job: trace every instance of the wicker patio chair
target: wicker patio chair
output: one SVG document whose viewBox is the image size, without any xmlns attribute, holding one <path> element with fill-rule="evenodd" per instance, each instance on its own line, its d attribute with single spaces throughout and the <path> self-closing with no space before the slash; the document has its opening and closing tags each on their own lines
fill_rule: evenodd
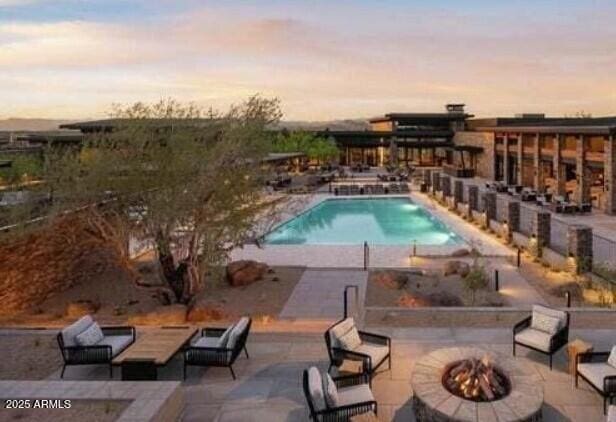
<svg viewBox="0 0 616 422">
<path fill-rule="evenodd" d="M 589 385 L 603 397 L 604 415 L 607 411 L 608 400 L 610 404 L 616 402 L 616 366 L 611 362 L 616 360 L 616 345 L 611 352 L 593 352 L 578 354 L 576 364 L 575 384 L 578 388 L 578 381 L 579 377 L 586 381 Z M 612 353 L 613 357 L 609 358 Z"/>
<path fill-rule="evenodd" d="M 369 386 L 369 378 L 368 374 L 356 374 L 338 377 L 333 378 L 336 389 L 337 400 L 334 406 L 328 405 L 325 395 L 327 394 L 323 385 L 323 379 L 316 366 L 303 371 L 303 389 L 305 397 L 309 407 L 310 419 L 314 421 L 348 421 L 351 417 L 370 412 L 377 414 L 378 406 L 373 394 Z"/>
<path fill-rule="evenodd" d="M 57 340 L 63 359 L 63 365 L 61 373 L 61 379 L 63 377 L 67 366 L 86 365 L 105 364 L 109 366 L 109 378 L 113 377 L 112 359 L 134 343 L 136 336 L 135 328 L 131 326 L 115 326 L 99 327 L 104 337 L 92 345 L 82 345 L 77 337 L 81 335 L 96 324 L 90 315 L 86 315 L 74 323 L 60 331 L 57 336 Z"/>
<path fill-rule="evenodd" d="M 243 350 L 247 358 L 249 358 L 246 346 L 246 342 L 250 331 L 252 320 L 248 317 L 243 317 L 235 324 L 226 329 L 222 328 L 204 328 L 201 333 L 201 337 L 184 351 L 184 360 L 183 377 L 186 379 L 187 366 L 216 367 L 225 367 L 229 368 L 233 379 L 237 379 L 232 366 Z"/>
<path fill-rule="evenodd" d="M 568 341 L 570 314 L 567 312 L 554 309 L 539 305 L 533 305 L 532 315 L 526 318 L 515 325 L 513 329 L 513 354 L 515 357 L 516 351 L 516 345 L 518 345 L 526 347 L 549 356 L 549 365 L 552 370 L 552 356 L 565 345 Z M 553 326 L 546 328 L 543 321 L 546 321 Z"/>
</svg>

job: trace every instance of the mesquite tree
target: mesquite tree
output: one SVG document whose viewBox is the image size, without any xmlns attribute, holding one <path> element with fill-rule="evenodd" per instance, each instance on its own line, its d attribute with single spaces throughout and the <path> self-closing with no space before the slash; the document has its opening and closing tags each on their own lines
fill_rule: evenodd
<svg viewBox="0 0 616 422">
<path fill-rule="evenodd" d="M 166 297 L 172 301 L 188 304 L 204 287 L 206 272 L 211 268 L 220 266 L 233 248 L 242 245 L 268 224 L 272 224 L 283 207 L 282 199 L 273 199 L 262 193 L 262 160 L 271 148 L 272 136 L 266 127 L 278 121 L 281 115 L 278 101 L 255 96 L 225 113 L 204 112 L 196 107 L 168 100 L 152 105 L 139 104 L 115 108 L 111 125 L 102 126 L 85 136 L 85 142 L 76 150 L 65 150 L 48 154 L 45 177 L 52 197 L 52 215 L 59 216 L 70 210 L 86 221 L 91 233 L 116 247 L 118 260 L 139 280 L 139 273 L 132 268 L 127 249 L 127 237 L 131 234 L 147 239 L 153 244 L 162 277 L 168 287 Z"/>
</svg>

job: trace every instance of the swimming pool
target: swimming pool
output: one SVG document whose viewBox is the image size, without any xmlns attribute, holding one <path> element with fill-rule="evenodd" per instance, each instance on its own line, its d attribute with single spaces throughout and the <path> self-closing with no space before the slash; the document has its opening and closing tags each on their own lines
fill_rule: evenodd
<svg viewBox="0 0 616 422">
<path fill-rule="evenodd" d="M 414 203 L 408 198 L 391 198 L 333 199 L 326 200 L 278 227 L 265 236 L 264 243 L 278 245 L 318 244 L 329 245 L 348 245 L 361 244 L 366 240 L 369 244 L 392 245 L 412 245 L 415 241 L 417 245 L 454 245 L 463 243 L 462 239 L 454 233 L 450 229 L 420 206 Z"/>
</svg>

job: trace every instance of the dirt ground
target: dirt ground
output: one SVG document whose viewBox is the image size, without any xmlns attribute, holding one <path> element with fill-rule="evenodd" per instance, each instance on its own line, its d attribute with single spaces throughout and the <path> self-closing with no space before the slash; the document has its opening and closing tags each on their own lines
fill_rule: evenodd
<svg viewBox="0 0 616 422">
<path fill-rule="evenodd" d="M 37 332 L 19 333 L 0 332 L 0 361 L 11 364 L 0 364 L 0 379 L 19 380 L 41 380 L 46 378 L 63 365 L 55 335 L 35 333 Z"/>
<path fill-rule="evenodd" d="M 121 268 L 113 268 L 89 280 L 85 280 L 64 291 L 57 293 L 40 304 L 25 312 L 0 319 L 0 326 L 29 326 L 39 327 L 64 325 L 75 320 L 79 316 L 67 315 L 67 305 L 80 301 L 92 301 L 99 306 L 93 317 L 101 324 L 126 324 L 131 318 L 159 311 L 165 308 L 156 297 L 155 288 L 161 285 L 159 275 L 150 257 L 145 256 L 137 264 L 142 278 L 150 287 L 138 287 Z M 257 318 L 276 318 L 280 312 L 303 273 L 304 268 L 296 267 L 274 267 L 262 279 L 248 286 L 240 287 L 230 287 L 224 279 L 224 271 L 218 271 L 208 279 L 204 291 L 200 293 L 195 303 L 213 307 L 223 316 L 222 320 L 233 319 L 240 315 L 250 315 Z"/>
<path fill-rule="evenodd" d="M 19 421 L 33 421 L 37 420 L 49 422 L 69 422 L 78 421 L 101 422 L 111 422 L 117 420 L 123 411 L 130 405 L 130 401 L 124 400 L 72 400 L 70 409 L 6 409 L 3 407 L 0 411 L 0 422 Z"/>
<path fill-rule="evenodd" d="M 495 292 L 487 289 L 476 292 L 474 303 L 470 294 L 464 287 L 461 277 L 456 274 L 444 276 L 437 271 L 433 271 L 427 275 L 423 276 L 406 272 L 409 281 L 403 289 L 392 289 L 375 282 L 376 271 L 371 271 L 369 278 L 366 300 L 366 306 L 385 307 L 395 307 L 400 306 L 399 301 L 402 295 L 426 297 L 444 295 L 453 296 L 461 301 L 461 306 L 502 306 L 505 304 L 502 296 Z M 435 306 L 456 306 L 454 305 L 440 304 Z"/>
</svg>

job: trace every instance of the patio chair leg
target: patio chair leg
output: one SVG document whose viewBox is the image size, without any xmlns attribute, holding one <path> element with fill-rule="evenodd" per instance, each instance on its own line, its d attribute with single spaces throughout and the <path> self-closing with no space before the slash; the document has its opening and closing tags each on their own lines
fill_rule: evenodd
<svg viewBox="0 0 616 422">
<path fill-rule="evenodd" d="M 388 359 L 388 369 L 391 370 L 391 354 L 389 354 Z"/>
<path fill-rule="evenodd" d="M 61 379 L 63 378 L 66 367 L 66 366 L 64 363 L 62 368 L 61 375 Z"/>
<path fill-rule="evenodd" d="M 513 346 L 513 356 L 516 356 L 516 344 L 514 341 Z"/>
<path fill-rule="evenodd" d="M 236 380 L 236 377 L 234 372 L 232 366 L 229 366 L 229 368 L 233 378 L 233 380 Z"/>
<path fill-rule="evenodd" d="M 244 346 L 244 351 L 247 359 L 249 359 L 249 354 L 248 354 L 246 346 Z"/>
</svg>

